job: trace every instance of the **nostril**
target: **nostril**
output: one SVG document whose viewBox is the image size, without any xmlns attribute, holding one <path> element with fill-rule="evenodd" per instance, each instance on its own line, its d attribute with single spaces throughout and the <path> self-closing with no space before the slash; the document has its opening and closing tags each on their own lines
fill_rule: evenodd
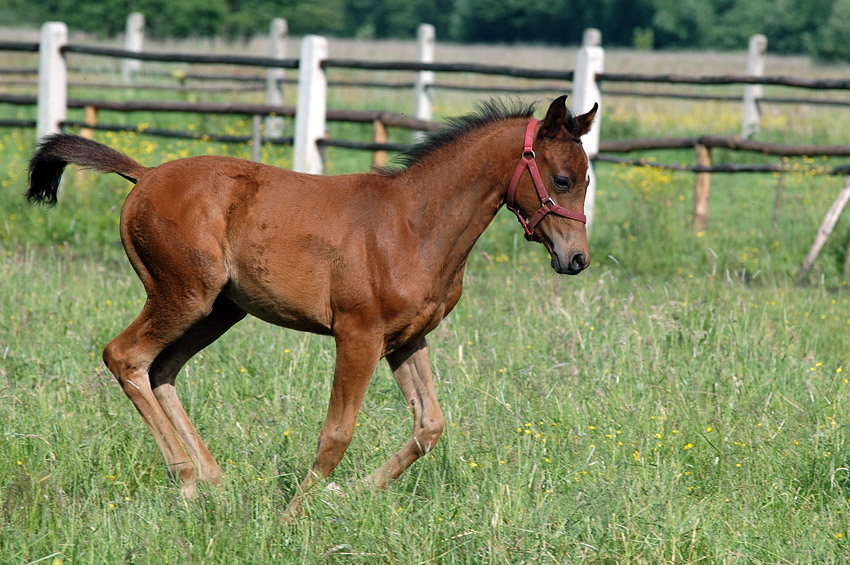
<svg viewBox="0 0 850 565">
<path fill-rule="evenodd" d="M 584 254 L 580 252 L 573 254 L 570 260 L 569 267 L 570 272 L 576 273 L 582 270 L 586 267 L 586 258 Z"/>
</svg>

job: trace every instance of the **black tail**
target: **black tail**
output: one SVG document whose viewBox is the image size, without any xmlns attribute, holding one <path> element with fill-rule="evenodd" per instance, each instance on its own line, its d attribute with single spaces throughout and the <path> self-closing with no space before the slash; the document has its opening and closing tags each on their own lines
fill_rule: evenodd
<svg viewBox="0 0 850 565">
<path fill-rule="evenodd" d="M 52 207 L 57 201 L 57 195 L 60 179 L 67 164 L 71 163 L 89 169 L 105 173 L 116 173 L 135 184 L 147 169 L 128 156 L 98 142 L 74 135 L 60 133 L 45 137 L 39 144 L 29 163 L 29 188 L 26 193 L 27 200 L 31 203 L 45 204 Z"/>
</svg>

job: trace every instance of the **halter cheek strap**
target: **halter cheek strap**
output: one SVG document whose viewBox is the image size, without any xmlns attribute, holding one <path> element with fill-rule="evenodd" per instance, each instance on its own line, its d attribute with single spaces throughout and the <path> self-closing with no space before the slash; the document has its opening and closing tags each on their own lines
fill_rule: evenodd
<svg viewBox="0 0 850 565">
<path fill-rule="evenodd" d="M 544 217 L 551 214 L 586 223 L 586 216 L 582 213 L 570 210 L 555 203 L 548 193 L 540 175 L 535 159 L 535 154 L 533 150 L 533 144 L 535 127 L 539 120 L 532 118 L 527 127 L 524 142 L 523 152 L 512 178 L 506 196 L 506 207 L 516 215 L 524 230 L 526 239 L 530 241 L 540 241 L 534 230 Z M 528 221 L 516 205 L 516 190 L 519 180 L 526 168 L 528 169 L 541 202 L 541 206 Z"/>
</svg>

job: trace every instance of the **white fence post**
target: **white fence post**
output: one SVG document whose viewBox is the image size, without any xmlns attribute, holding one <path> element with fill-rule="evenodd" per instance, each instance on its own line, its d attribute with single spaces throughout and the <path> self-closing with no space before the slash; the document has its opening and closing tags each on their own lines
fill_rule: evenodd
<svg viewBox="0 0 850 565">
<path fill-rule="evenodd" d="M 37 102 L 38 102 L 36 136 L 38 141 L 48 135 L 60 132 L 60 123 L 66 119 L 67 107 L 67 67 L 65 58 L 61 50 L 68 42 L 68 32 L 66 24 L 61 22 L 46 22 L 41 26 L 38 90 Z"/>
<path fill-rule="evenodd" d="M 760 113 L 758 104 L 763 95 L 763 86 L 759 84 L 745 85 L 743 101 L 742 124 L 742 137 L 747 139 L 760 130 Z M 767 46 L 767 39 L 764 35 L 758 34 L 750 37 L 748 49 L 748 57 L 746 75 L 759 77 L 764 76 L 765 63 Z"/>
<path fill-rule="evenodd" d="M 323 37 L 312 35 L 303 37 L 299 71 L 298 96 L 296 108 L 293 171 L 320 175 L 323 171 L 323 157 L 316 142 L 325 136 L 327 81 L 321 62 L 328 56 L 327 40 Z"/>
<path fill-rule="evenodd" d="M 594 28 L 588 28 L 584 30 L 582 38 L 582 47 L 600 47 L 602 40 L 601 30 Z"/>
<path fill-rule="evenodd" d="M 430 121 L 432 117 L 432 104 L 430 87 L 434 84 L 434 71 L 419 71 L 415 81 L 415 117 L 422 120 Z M 430 24 L 420 24 L 417 30 L 417 57 L 419 63 L 430 63 L 434 62 L 435 40 L 435 27 Z M 418 135 L 423 135 L 420 131 Z"/>
<path fill-rule="evenodd" d="M 143 13 L 137 12 L 133 12 L 128 15 L 126 22 L 126 27 L 124 43 L 125 51 L 142 52 L 144 40 L 145 22 L 145 17 Z M 136 59 L 124 59 L 122 63 L 122 77 L 125 83 L 130 83 L 135 79 L 135 74 L 141 71 L 141 61 Z"/>
<path fill-rule="evenodd" d="M 602 111 L 601 93 L 596 80 L 596 75 L 604 71 L 604 52 L 601 46 L 584 46 L 579 49 L 573 79 L 573 107 L 575 114 L 581 114 L 590 110 L 595 102 L 599 105 L 593 126 L 590 131 L 583 139 L 583 146 L 590 160 L 597 155 L 599 148 L 601 115 Z M 589 233 L 592 226 L 594 210 L 596 185 L 595 171 L 591 162 L 588 172 L 590 180 L 585 199 L 585 214 L 587 218 L 587 228 Z"/>
<path fill-rule="evenodd" d="M 273 58 L 282 59 L 286 58 L 286 40 L 288 33 L 288 27 L 287 20 L 280 18 L 276 18 L 271 21 L 270 28 L 270 48 L 269 55 Z M 283 105 L 284 101 L 283 91 L 285 72 L 283 68 L 268 68 L 266 79 L 266 104 L 273 105 Z M 283 136 L 283 116 L 266 116 L 265 121 L 265 132 L 267 138 L 279 138 Z"/>
</svg>

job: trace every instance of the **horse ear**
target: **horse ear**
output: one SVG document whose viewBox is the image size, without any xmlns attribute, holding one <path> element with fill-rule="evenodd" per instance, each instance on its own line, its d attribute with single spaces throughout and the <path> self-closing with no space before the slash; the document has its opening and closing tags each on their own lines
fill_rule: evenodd
<svg viewBox="0 0 850 565">
<path fill-rule="evenodd" d="M 539 137 L 547 137 L 551 138 L 556 136 L 564 125 L 567 114 L 566 101 L 568 95 L 561 95 L 552 102 L 542 123 L 539 133 Z"/>
<path fill-rule="evenodd" d="M 594 103 L 593 107 L 588 113 L 575 117 L 575 130 L 570 132 L 574 137 L 579 138 L 589 132 L 598 109 L 598 103 Z"/>
</svg>

